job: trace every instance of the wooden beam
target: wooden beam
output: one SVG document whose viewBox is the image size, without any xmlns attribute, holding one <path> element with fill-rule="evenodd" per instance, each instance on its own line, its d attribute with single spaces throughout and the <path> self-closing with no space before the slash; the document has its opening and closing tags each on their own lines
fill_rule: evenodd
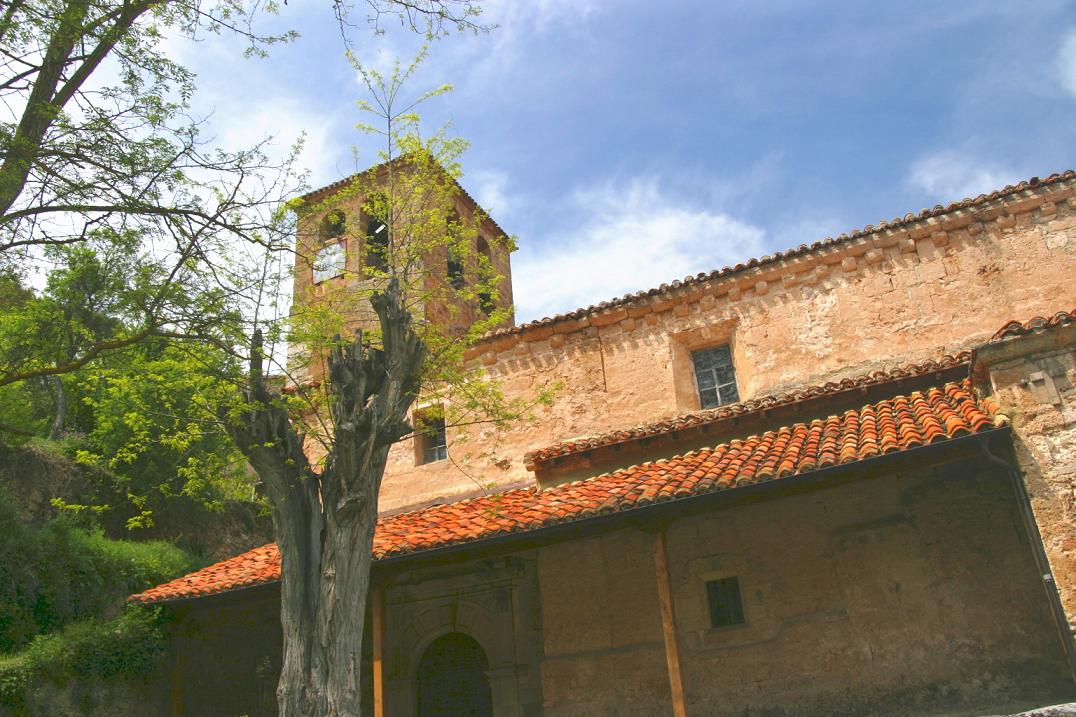
<svg viewBox="0 0 1076 717">
<path fill-rule="evenodd" d="M 383 592 L 381 582 L 376 581 L 371 584 L 372 659 L 373 663 L 372 669 L 373 693 L 373 711 L 374 717 L 384 717 L 383 645 Z"/>
<path fill-rule="evenodd" d="M 661 610 L 662 625 L 673 712 L 674 717 L 687 717 L 686 705 L 680 663 L 679 648 L 667 561 L 664 529 L 654 532 L 654 554 L 657 586 Z"/>
</svg>

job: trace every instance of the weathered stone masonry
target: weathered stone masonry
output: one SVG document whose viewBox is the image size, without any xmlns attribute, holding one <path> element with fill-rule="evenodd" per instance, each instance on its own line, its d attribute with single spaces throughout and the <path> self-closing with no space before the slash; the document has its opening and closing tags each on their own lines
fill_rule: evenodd
<svg viewBox="0 0 1076 717">
<path fill-rule="evenodd" d="M 742 400 L 956 353 L 984 341 L 1005 321 L 1076 307 L 1076 177 L 1068 174 L 1050 183 L 1029 186 L 871 227 L 837 239 L 673 284 L 645 293 L 503 331 L 472 351 L 509 396 L 527 396 L 546 382 L 563 381 L 564 389 L 538 421 L 504 434 L 482 429 L 450 431 L 448 448 L 479 485 L 495 488 L 532 480 L 521 458 L 525 453 L 565 439 L 658 420 L 698 408 L 690 362 L 690 350 L 727 341 L 732 347 Z M 405 442 L 393 450 L 382 492 L 382 510 L 391 510 L 474 492 L 477 484 L 450 464 L 415 465 L 413 446 Z"/>
<path fill-rule="evenodd" d="M 706 717 L 1001 714 L 1076 698 L 1076 351 L 1076 235 L 1076 175 L 1065 173 L 564 315 L 495 332 L 470 354 L 512 396 L 526 396 L 549 380 L 565 385 L 538 422 L 499 436 L 482 427 L 449 432 L 449 460 L 416 466 L 414 446 L 395 446 L 383 489 L 367 644 L 366 699 L 376 717 L 415 717 L 423 695 L 423 663 L 441 639 L 462 634 L 482 651 L 482 673 L 493 715 L 567 717 L 611 715 Z M 272 544 L 135 596 L 141 602 L 166 602 L 179 615 L 168 715 L 273 715 L 270 677 L 279 655 L 279 626 L 272 623 L 280 562 Z M 740 404 L 700 413 L 691 351 L 726 344 L 731 348 Z M 743 620 L 715 622 L 712 584 L 735 578 Z"/>
</svg>

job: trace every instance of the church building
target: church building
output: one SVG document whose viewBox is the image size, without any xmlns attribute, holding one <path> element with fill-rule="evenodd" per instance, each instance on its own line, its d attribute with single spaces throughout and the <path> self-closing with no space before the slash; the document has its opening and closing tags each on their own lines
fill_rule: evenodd
<svg viewBox="0 0 1076 717">
<path fill-rule="evenodd" d="M 728 717 L 917 716 L 1007 714 L 1076 697 L 1076 176 L 1071 170 L 903 217 L 563 314 L 517 325 L 509 319 L 481 339 L 465 356 L 512 398 L 560 385 L 536 418 L 505 429 L 429 421 L 427 430 L 392 447 L 381 492 L 365 650 L 367 713 L 378 717 Z M 132 602 L 161 605 L 175 616 L 166 680 L 146 714 L 224 717 L 275 715 L 281 648 L 278 552 L 272 543 L 131 597 Z M 379 261 L 356 236 L 377 237 L 379 223 L 357 195 L 304 220 L 295 278 L 296 306 L 314 305 L 330 292 L 346 293 L 365 263 Z M 496 295 L 479 295 L 472 315 L 511 307 L 511 240 L 492 218 L 482 217 L 468 247 L 502 278 Z M 448 253 L 438 257 L 449 281 L 468 281 L 469 268 Z M 457 196 L 461 216 L 478 209 L 462 189 Z M 346 185 L 347 179 L 308 195 L 314 201 Z M 294 382 L 320 381 L 313 363 Z"/>
</svg>

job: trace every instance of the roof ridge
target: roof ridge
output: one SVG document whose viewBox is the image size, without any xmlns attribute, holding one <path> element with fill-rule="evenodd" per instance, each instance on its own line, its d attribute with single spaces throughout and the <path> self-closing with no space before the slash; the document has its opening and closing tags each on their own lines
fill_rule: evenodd
<svg viewBox="0 0 1076 717">
<path fill-rule="evenodd" d="M 375 173 L 392 164 L 406 160 L 408 155 L 401 155 L 391 159 L 385 160 L 360 171 L 352 173 L 342 178 L 307 192 L 297 199 L 305 201 L 327 192 L 342 189 L 350 183 L 368 175 Z M 458 177 L 453 176 L 446 170 L 435 159 L 435 163 L 454 183 L 460 190 L 463 196 L 480 209 L 486 220 L 492 223 L 493 227 L 505 237 L 510 236 L 492 216 L 487 209 L 473 197 L 463 185 L 461 180 L 462 174 Z"/>
<path fill-rule="evenodd" d="M 1070 169 L 1041 178 L 1035 177 L 974 197 L 968 197 L 931 208 L 925 208 L 916 213 L 909 213 L 891 220 L 881 220 L 876 224 L 872 224 L 808 244 L 804 244 L 757 258 L 750 258 L 743 262 L 676 280 L 569 311 L 490 331 L 482 337 L 481 341 L 522 333 L 534 328 L 577 319 L 608 309 L 617 307 L 673 290 L 736 274 L 749 269 L 774 263 L 835 246 L 887 229 L 893 229 L 974 206 L 978 206 L 1031 189 L 1036 189 L 1076 178 L 1076 171 Z"/>
<path fill-rule="evenodd" d="M 620 468 L 585 479 L 581 479 L 575 482 L 584 482 L 600 476 L 611 476 L 640 467 L 689 458 L 707 452 L 713 453 L 719 446 L 745 443 L 770 436 L 775 436 L 782 431 L 791 430 L 798 426 L 811 426 L 817 423 L 824 423 L 832 419 L 839 419 L 851 413 L 860 413 L 865 408 L 876 405 L 878 401 L 865 403 L 857 408 L 851 407 L 840 413 L 833 413 L 823 416 L 818 416 L 786 424 L 744 437 L 732 438 L 713 447 L 705 446 L 671 456 L 659 458 L 624 468 Z M 966 390 L 970 388 L 969 379 L 965 378 L 957 381 L 950 381 L 923 389 L 917 389 L 893 396 L 884 400 L 891 401 L 903 398 L 909 399 L 915 396 L 924 396 L 932 390 L 943 390 L 950 386 L 957 386 Z"/>
<path fill-rule="evenodd" d="M 398 512 L 394 512 L 385 516 L 378 516 L 378 521 L 398 518 L 413 515 L 451 506 L 458 506 L 481 500 L 486 500 L 496 497 L 501 497 L 515 493 L 538 492 L 539 488 L 535 484 L 524 487 L 511 487 L 501 491 L 493 491 L 479 495 L 474 495 L 458 500 L 416 507 Z"/>
</svg>

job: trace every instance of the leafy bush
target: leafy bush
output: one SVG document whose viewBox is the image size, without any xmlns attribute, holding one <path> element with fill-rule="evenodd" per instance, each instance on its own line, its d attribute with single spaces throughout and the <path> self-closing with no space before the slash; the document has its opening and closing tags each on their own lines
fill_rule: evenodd
<svg viewBox="0 0 1076 717">
<path fill-rule="evenodd" d="M 154 674 L 165 652 L 165 639 L 161 626 L 162 618 L 159 610 L 131 607 L 117 618 L 108 621 L 90 620 L 69 625 L 57 634 L 38 636 L 21 652 L 0 658 L 0 705 L 17 710 L 25 706 L 29 691 L 43 687 L 45 681 L 60 686 L 75 678 L 88 685 L 119 680 L 147 679 Z"/>
<path fill-rule="evenodd" d="M 127 595 L 145 589 L 196 568 L 198 563 L 188 554 L 165 541 L 137 542 L 111 540 L 92 530 L 75 526 L 69 519 L 55 519 L 41 526 L 25 525 L 19 522 L 11 505 L 0 496 L 0 653 L 20 649 L 38 634 L 53 632 L 71 623 L 93 617 L 115 614 Z"/>
</svg>

